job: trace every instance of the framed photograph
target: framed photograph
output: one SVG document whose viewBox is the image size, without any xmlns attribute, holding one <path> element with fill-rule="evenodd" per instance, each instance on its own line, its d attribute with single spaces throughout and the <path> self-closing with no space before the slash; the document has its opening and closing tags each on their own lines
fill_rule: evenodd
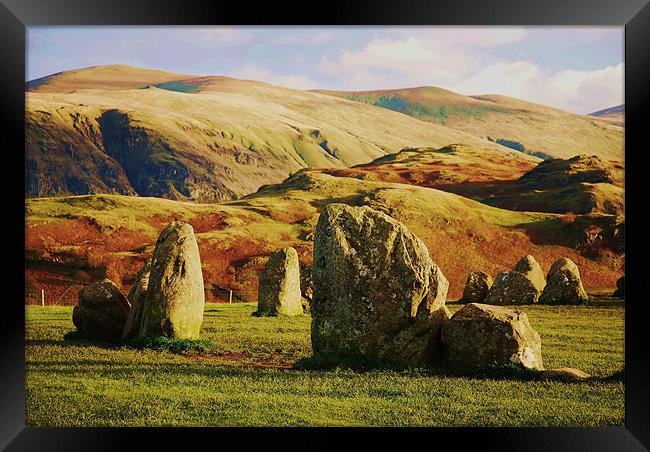
<svg viewBox="0 0 650 452">
<path fill-rule="evenodd" d="M 383 439 L 385 430 L 498 450 L 646 450 L 650 447 L 648 369 L 640 275 L 642 213 L 630 195 L 642 190 L 644 161 L 641 114 L 648 101 L 650 7 L 647 1 L 491 2 L 351 2 L 303 7 L 190 2 L 2 1 L 2 126 L 6 143 L 5 204 L 11 217 L 3 225 L 12 253 L 6 260 L 6 281 L 14 288 L 5 303 L 0 443 L 7 450 L 116 450 L 138 439 L 158 448 L 191 441 L 225 438 L 264 445 L 296 433 L 334 448 L 341 440 L 332 431 Z M 263 433 L 242 435 L 241 427 L 266 428 Z"/>
</svg>

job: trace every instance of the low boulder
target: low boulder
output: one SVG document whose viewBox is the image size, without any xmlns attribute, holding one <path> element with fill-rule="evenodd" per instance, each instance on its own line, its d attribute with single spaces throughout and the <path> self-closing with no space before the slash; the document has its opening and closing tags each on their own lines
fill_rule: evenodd
<svg viewBox="0 0 650 452">
<path fill-rule="evenodd" d="M 491 275 L 481 271 L 476 272 L 470 272 L 468 275 L 465 287 L 463 293 L 462 302 L 467 303 L 483 303 L 493 282 Z"/>
<path fill-rule="evenodd" d="M 552 265 L 547 276 L 547 284 L 539 299 L 540 304 L 582 304 L 588 302 L 589 298 L 582 284 L 579 271 L 577 266 L 574 262 L 567 258 L 561 258 Z"/>
<path fill-rule="evenodd" d="M 129 303 L 120 290 L 111 280 L 107 278 L 99 282 L 82 288 L 78 295 L 78 304 L 74 307 L 72 317 L 73 323 L 81 335 L 87 338 L 114 342 L 120 340 L 130 309 Z"/>
<path fill-rule="evenodd" d="M 137 274 L 135 282 L 127 297 L 131 306 L 122 335 L 122 340 L 129 339 L 137 336 L 140 328 L 143 310 L 148 288 L 149 279 L 151 268 L 151 259 L 147 259 Z"/>
<path fill-rule="evenodd" d="M 559 368 L 555 369 L 546 370 L 541 373 L 541 378 L 545 380 L 554 380 L 577 381 L 581 381 L 589 379 L 590 375 L 578 369 L 570 368 Z"/>
<path fill-rule="evenodd" d="M 514 365 L 522 369 L 539 370 L 544 370 L 541 349 L 541 340 L 539 335 L 531 326 L 524 312 L 491 305 L 471 303 L 466 305 L 454 314 L 449 321 L 444 324 L 441 337 L 446 359 L 453 368 L 472 369 L 491 366 L 507 366 Z"/>
<path fill-rule="evenodd" d="M 616 285 L 617 287 L 613 294 L 613 296 L 620 297 L 624 297 L 624 284 L 625 276 L 623 275 L 617 280 Z"/>
<path fill-rule="evenodd" d="M 267 264 L 260 274 L 258 290 L 258 315 L 273 316 L 279 314 L 291 316 L 299 315 L 303 313 L 298 254 L 294 248 L 288 247 L 272 253 Z"/>
<path fill-rule="evenodd" d="M 546 284 L 546 279 L 540 265 L 532 255 L 526 255 L 520 259 L 514 267 L 513 270 L 523 274 L 529 279 L 540 295 Z"/>
<path fill-rule="evenodd" d="M 536 303 L 540 294 L 537 289 L 528 277 L 520 272 L 514 271 L 502 272 L 498 274 L 489 290 L 484 303 L 492 305 L 523 305 Z"/>
<path fill-rule="evenodd" d="M 147 293 L 145 299 L 139 337 L 147 337 L 164 336 L 176 339 L 198 339 L 202 323 L 205 299 L 204 286 L 199 251 L 192 226 L 175 220 L 163 229 L 156 243 L 152 259 Z"/>
<path fill-rule="evenodd" d="M 401 223 L 383 213 L 366 206 L 355 207 L 334 203 L 326 206 L 321 212 L 315 232 L 314 245 L 314 258 L 312 267 L 313 287 L 311 340 L 313 353 L 343 356 L 361 356 L 376 359 L 423 365 L 434 360 L 439 345 L 440 329 L 449 316 L 445 303 L 449 283 L 432 259 L 425 244 Z"/>
</svg>

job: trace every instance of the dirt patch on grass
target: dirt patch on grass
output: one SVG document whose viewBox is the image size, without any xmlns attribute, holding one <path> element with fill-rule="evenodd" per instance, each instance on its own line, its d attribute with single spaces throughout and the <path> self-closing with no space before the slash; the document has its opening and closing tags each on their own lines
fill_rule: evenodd
<svg viewBox="0 0 650 452">
<path fill-rule="evenodd" d="M 233 363 L 237 367 L 256 369 L 265 369 L 269 368 L 274 369 L 288 370 L 293 369 L 293 366 L 289 364 L 282 364 L 257 357 L 253 357 L 250 353 L 244 352 L 237 353 L 235 352 L 226 352 L 226 353 L 203 355 L 204 354 L 193 354 L 185 356 L 192 361 L 223 363 Z"/>
</svg>

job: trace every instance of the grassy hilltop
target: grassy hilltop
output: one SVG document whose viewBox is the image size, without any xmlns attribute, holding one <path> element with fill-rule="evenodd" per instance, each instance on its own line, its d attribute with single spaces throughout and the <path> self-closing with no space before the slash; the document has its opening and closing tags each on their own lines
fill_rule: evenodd
<svg viewBox="0 0 650 452">
<path fill-rule="evenodd" d="M 430 124 L 387 110 L 320 94 L 227 77 L 195 77 L 117 65 L 96 67 L 60 73 L 27 84 L 26 110 L 27 195 L 32 196 L 102 193 L 164 197 L 172 199 L 209 202 L 233 199 L 256 191 L 260 185 L 281 182 L 290 172 L 307 167 L 343 167 L 366 162 L 408 146 L 441 146 L 454 142 L 497 149 L 502 146 L 457 130 Z"/>
<path fill-rule="evenodd" d="M 520 151 L 541 157 L 567 158 L 580 154 L 595 154 L 607 160 L 623 160 L 623 128 L 593 116 L 573 114 L 554 108 L 500 95 L 485 95 L 467 96 L 436 87 L 418 87 L 414 88 L 351 92 L 321 90 L 317 92 L 397 111 L 417 118 L 497 142 Z"/>
</svg>

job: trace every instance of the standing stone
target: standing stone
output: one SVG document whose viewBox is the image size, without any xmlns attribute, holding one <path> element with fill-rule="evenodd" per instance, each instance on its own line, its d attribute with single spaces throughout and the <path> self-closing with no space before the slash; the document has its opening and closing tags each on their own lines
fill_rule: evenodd
<svg viewBox="0 0 650 452">
<path fill-rule="evenodd" d="M 273 315 L 282 314 L 290 316 L 299 315 L 303 313 L 300 283 L 300 273 L 298 255 L 294 248 L 288 247 L 275 252 L 271 255 L 267 264 L 260 274 L 258 290 L 258 315 Z"/>
<path fill-rule="evenodd" d="M 490 288 L 484 302 L 491 305 L 522 305 L 535 303 L 538 299 L 539 293 L 531 281 L 522 273 L 514 271 L 502 272 L 498 274 L 494 282 Z"/>
<path fill-rule="evenodd" d="M 577 266 L 571 259 L 563 258 L 556 261 L 551 267 L 547 276 L 547 284 L 539 299 L 540 304 L 580 304 L 588 302 L 588 296 L 582 284 L 579 271 Z"/>
<path fill-rule="evenodd" d="M 449 283 L 431 258 L 425 244 L 402 224 L 383 213 L 368 207 L 352 207 L 342 204 L 334 203 L 326 206 L 321 213 L 315 232 L 314 247 L 314 260 L 312 268 L 313 287 L 311 340 L 314 353 L 368 357 L 423 365 L 433 360 L 438 350 L 441 324 L 450 316 L 445 304 Z"/>
<path fill-rule="evenodd" d="M 478 272 L 470 272 L 468 275 L 462 298 L 462 302 L 467 303 L 483 303 L 490 288 L 493 283 L 492 277 L 488 274 L 479 270 Z"/>
<path fill-rule="evenodd" d="M 74 307 L 72 318 L 74 324 L 81 335 L 88 338 L 109 341 L 119 341 L 126 322 L 130 307 L 129 303 L 119 289 L 111 280 L 106 278 L 100 282 L 84 287 L 80 290 L 78 297 L 78 304 Z"/>
<path fill-rule="evenodd" d="M 174 221 L 164 228 L 157 241 L 152 259 L 150 276 L 139 335 L 141 337 L 163 336 L 179 339 L 195 339 L 199 337 L 203 316 L 205 299 L 203 279 L 199 251 L 192 226 L 183 222 Z"/>
<path fill-rule="evenodd" d="M 624 297 L 625 293 L 624 292 L 625 279 L 624 275 L 617 280 L 616 284 L 617 288 L 613 294 L 613 296 L 620 297 Z"/>
<path fill-rule="evenodd" d="M 442 329 L 442 342 L 445 348 L 446 358 L 452 366 L 468 369 L 473 369 L 485 366 L 505 366 L 513 364 L 524 369 L 544 370 L 541 349 L 541 340 L 539 335 L 530 325 L 526 314 L 522 311 L 506 309 L 502 307 L 471 303 L 466 305 L 454 314 L 449 321 L 445 323 Z"/>
<path fill-rule="evenodd" d="M 310 308 L 309 308 L 311 301 L 313 297 L 313 284 L 312 279 L 311 266 L 300 269 L 300 282 L 302 299 L 301 301 L 303 308 L 304 312 L 309 312 Z"/>
<path fill-rule="evenodd" d="M 131 305 L 131 308 L 122 335 L 122 340 L 129 339 L 137 336 L 138 334 L 142 318 L 142 314 L 147 293 L 151 267 L 151 259 L 147 259 L 137 274 L 135 282 L 127 297 Z"/>
<path fill-rule="evenodd" d="M 513 270 L 523 274 L 529 279 L 538 292 L 538 297 L 543 290 L 546 284 L 546 280 L 542 269 L 536 259 L 531 255 L 526 255 L 520 259 L 513 269 Z"/>
</svg>

